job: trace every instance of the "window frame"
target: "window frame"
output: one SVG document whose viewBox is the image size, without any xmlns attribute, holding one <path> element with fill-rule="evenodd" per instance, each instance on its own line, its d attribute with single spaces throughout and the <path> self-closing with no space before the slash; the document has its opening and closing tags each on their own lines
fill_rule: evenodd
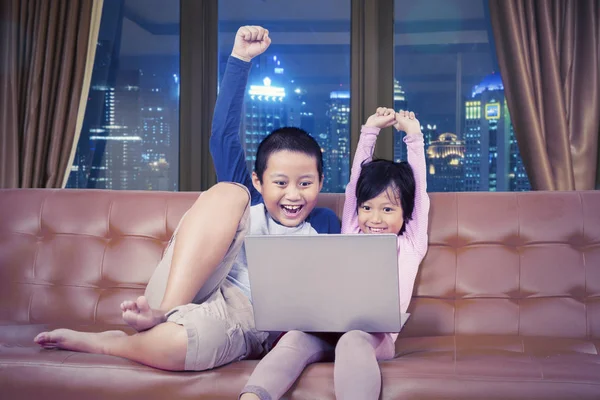
<svg viewBox="0 0 600 400">
<path fill-rule="evenodd" d="M 209 147 L 213 111 L 216 100 L 218 79 L 218 0 L 180 0 L 180 74 L 181 84 L 180 88 L 179 191 L 199 191 L 206 190 L 217 182 Z M 394 0 L 351 0 L 351 33 L 350 49 L 351 55 L 350 85 L 351 91 L 350 156 L 353 160 L 362 125 L 368 116 L 380 105 L 393 106 L 394 38 Z M 393 139 L 392 128 L 386 128 L 380 135 L 375 152 L 375 157 L 393 159 Z"/>
</svg>

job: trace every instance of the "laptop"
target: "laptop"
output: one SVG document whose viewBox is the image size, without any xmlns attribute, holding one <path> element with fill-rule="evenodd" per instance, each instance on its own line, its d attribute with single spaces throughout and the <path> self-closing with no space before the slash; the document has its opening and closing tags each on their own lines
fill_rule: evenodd
<svg viewBox="0 0 600 400">
<path fill-rule="evenodd" d="M 246 252 L 256 328 L 261 331 L 345 332 L 352 330 L 360 330 L 372 333 L 385 332 L 399 332 L 410 314 L 400 314 L 398 266 L 397 261 L 397 236 L 392 234 L 363 235 L 357 234 L 338 234 L 334 235 L 248 235 L 245 240 Z"/>
</svg>

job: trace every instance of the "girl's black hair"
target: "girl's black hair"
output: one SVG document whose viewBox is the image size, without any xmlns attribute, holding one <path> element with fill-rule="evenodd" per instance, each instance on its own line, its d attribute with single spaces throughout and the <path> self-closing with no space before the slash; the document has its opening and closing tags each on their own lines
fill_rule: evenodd
<svg viewBox="0 0 600 400">
<path fill-rule="evenodd" d="M 404 222 L 398 235 L 404 234 L 407 222 L 411 220 L 414 208 L 416 187 L 413 171 L 410 165 L 404 161 L 399 163 L 387 160 L 373 160 L 362 165 L 362 169 L 356 186 L 357 207 L 361 207 L 366 202 L 376 197 L 391 187 L 394 192 L 399 199 L 403 212 L 403 218 Z"/>
</svg>

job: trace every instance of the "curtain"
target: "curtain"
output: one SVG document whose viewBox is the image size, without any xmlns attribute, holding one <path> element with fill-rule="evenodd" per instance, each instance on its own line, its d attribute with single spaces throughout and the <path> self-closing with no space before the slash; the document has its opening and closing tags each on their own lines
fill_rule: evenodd
<svg viewBox="0 0 600 400">
<path fill-rule="evenodd" d="M 561 0 L 489 0 L 491 18 L 498 60 L 515 134 L 532 187 L 536 190 L 585 190 L 594 189 L 597 179 L 600 112 L 600 74 L 599 70 L 600 20 L 600 0 L 569 1 Z"/>
<path fill-rule="evenodd" d="M 64 177 L 70 166 L 71 155 L 77 133 L 78 119 L 81 109 L 80 104 L 88 60 L 88 51 L 95 0 L 72 1 L 68 0 L 2 0 L 0 7 L 0 188 L 58 188 L 63 186 Z"/>
</svg>

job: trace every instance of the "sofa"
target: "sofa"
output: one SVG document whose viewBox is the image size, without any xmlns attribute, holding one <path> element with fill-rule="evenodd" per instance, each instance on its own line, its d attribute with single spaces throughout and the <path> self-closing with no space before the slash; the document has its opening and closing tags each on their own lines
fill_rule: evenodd
<svg viewBox="0 0 600 400">
<path fill-rule="evenodd" d="M 432 193 L 429 232 L 429 249 L 417 279 L 408 322 L 397 341 L 397 358 L 381 363 L 383 386 L 381 399 L 600 399 L 600 192 L 466 193 Z M 196 193 L 32 189 L 28 190 L 0 190 L 0 399 L 212 399 L 235 399 L 258 361 L 243 361 L 205 372 L 169 372 L 157 370 L 117 357 L 40 349 L 32 341 L 37 332 L 58 327 L 90 331 L 121 329 L 131 332 L 121 321 L 119 302 L 141 295 L 177 223 L 196 198 Z M 334 399 L 332 363 L 319 363 L 309 367 L 286 395 L 289 399 Z M 318 202 L 342 215 L 343 194 L 321 194 Z"/>
</svg>

